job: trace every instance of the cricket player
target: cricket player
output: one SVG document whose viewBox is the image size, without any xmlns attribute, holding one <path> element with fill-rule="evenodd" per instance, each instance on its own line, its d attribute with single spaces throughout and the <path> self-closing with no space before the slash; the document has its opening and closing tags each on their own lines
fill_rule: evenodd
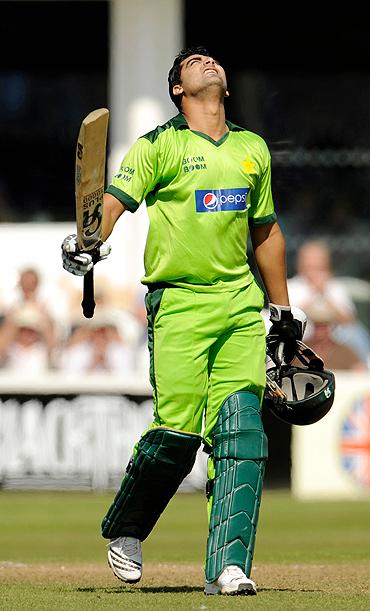
<svg viewBox="0 0 370 611">
<path fill-rule="evenodd" d="M 264 304 L 264 294 L 252 275 L 247 258 L 247 239 L 250 232 L 255 258 L 269 299 L 272 325 L 270 332 L 284 351 L 286 361 L 293 356 L 296 340 L 302 337 L 301 324 L 292 316 L 287 291 L 284 239 L 276 219 L 271 189 L 270 155 L 265 141 L 259 136 L 226 120 L 224 102 L 229 93 L 224 69 L 204 47 L 181 50 L 169 72 L 169 94 L 179 112 L 174 118 L 138 139 L 126 155 L 104 196 L 103 243 L 97 254 L 104 258 L 110 253 L 106 241 L 123 211 L 134 213 L 145 199 L 150 222 L 144 257 L 147 313 L 151 379 L 154 402 L 154 421 L 137 442 L 121 485 L 102 523 L 102 536 L 108 539 L 108 560 L 113 573 L 128 584 L 138 582 L 142 574 L 141 542 L 149 535 L 166 506 L 193 465 L 201 443 L 209 455 L 207 494 L 209 514 L 209 530 L 205 563 L 205 594 L 256 594 L 256 585 L 250 578 L 265 466 L 268 452 L 261 416 L 261 406 L 265 388 L 266 331 L 260 312 Z M 62 245 L 64 268 L 76 274 L 85 274 L 92 267 L 92 255 L 78 251 L 75 236 L 67 236 Z"/>
</svg>

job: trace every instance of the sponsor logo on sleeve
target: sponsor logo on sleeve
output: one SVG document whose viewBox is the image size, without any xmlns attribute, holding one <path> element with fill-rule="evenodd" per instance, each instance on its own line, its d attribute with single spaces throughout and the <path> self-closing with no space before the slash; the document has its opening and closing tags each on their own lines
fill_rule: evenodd
<svg viewBox="0 0 370 611">
<path fill-rule="evenodd" d="M 135 173 L 135 169 L 129 166 L 121 166 L 119 173 L 116 174 L 115 177 L 126 182 L 130 182 Z"/>
<path fill-rule="evenodd" d="M 247 198 L 250 188 L 233 188 L 229 189 L 207 190 L 195 190 L 196 210 L 198 212 L 216 212 L 242 210 L 246 210 L 249 206 L 247 203 Z"/>
</svg>

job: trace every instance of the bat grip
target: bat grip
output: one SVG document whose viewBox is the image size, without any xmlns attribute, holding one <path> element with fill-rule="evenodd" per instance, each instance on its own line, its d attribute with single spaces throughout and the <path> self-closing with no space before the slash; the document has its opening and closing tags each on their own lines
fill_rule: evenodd
<svg viewBox="0 0 370 611">
<path fill-rule="evenodd" d="M 81 304 L 83 313 L 86 318 L 92 318 L 94 314 L 95 307 L 94 290 L 94 269 L 92 266 L 92 269 L 84 275 L 83 290 L 83 298 Z"/>
</svg>

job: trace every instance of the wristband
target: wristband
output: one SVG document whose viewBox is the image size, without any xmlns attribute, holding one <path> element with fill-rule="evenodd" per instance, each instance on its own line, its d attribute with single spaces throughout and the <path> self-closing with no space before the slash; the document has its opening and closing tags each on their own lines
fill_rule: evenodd
<svg viewBox="0 0 370 611">
<path fill-rule="evenodd" d="M 279 305 L 271 303 L 269 304 L 270 320 L 271 322 L 275 322 L 292 320 L 292 316 L 291 307 L 288 305 Z"/>
</svg>

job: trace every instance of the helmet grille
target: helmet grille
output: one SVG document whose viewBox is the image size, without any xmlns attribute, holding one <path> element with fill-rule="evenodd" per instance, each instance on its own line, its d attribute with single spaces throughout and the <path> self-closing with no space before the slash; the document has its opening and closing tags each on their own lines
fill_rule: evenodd
<svg viewBox="0 0 370 611">
<path fill-rule="evenodd" d="M 283 376 L 281 386 L 283 391 L 286 393 L 288 401 L 292 401 L 303 400 L 321 391 L 327 383 L 318 375 L 311 373 L 306 373 L 303 369 L 302 372 L 296 372 L 291 376 Z"/>
</svg>

